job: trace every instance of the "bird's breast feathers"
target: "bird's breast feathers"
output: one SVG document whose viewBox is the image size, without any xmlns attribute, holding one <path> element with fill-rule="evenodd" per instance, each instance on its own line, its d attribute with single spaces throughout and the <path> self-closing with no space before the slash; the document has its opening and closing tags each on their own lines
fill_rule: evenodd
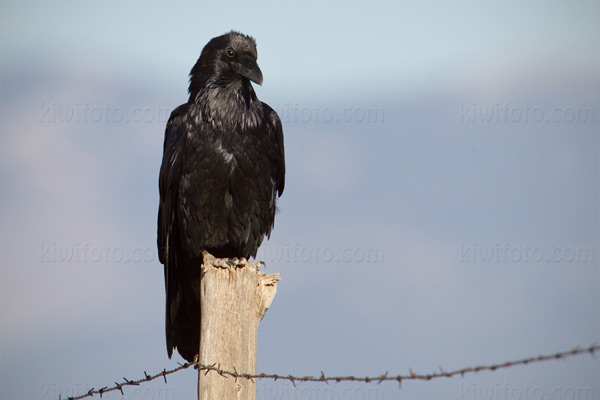
<svg viewBox="0 0 600 400">
<path fill-rule="evenodd" d="M 228 163 L 230 166 L 234 158 L 234 155 L 232 151 L 224 147 L 222 143 L 221 142 L 217 142 L 215 148 L 215 152 L 221 156 L 227 165 Z"/>
</svg>

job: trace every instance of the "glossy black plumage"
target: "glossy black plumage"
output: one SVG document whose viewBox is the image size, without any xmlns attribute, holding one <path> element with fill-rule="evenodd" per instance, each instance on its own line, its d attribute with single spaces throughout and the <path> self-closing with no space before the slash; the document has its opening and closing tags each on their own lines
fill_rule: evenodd
<svg viewBox="0 0 600 400">
<path fill-rule="evenodd" d="M 203 249 L 220 258 L 249 258 L 255 255 L 265 236 L 269 236 L 274 223 L 277 197 L 283 193 L 285 178 L 285 167 L 282 125 L 278 116 L 268 105 L 259 101 L 250 80 L 262 85 L 262 74 L 256 62 L 257 54 L 254 39 L 234 31 L 211 40 L 204 48 L 190 75 L 189 100 L 172 112 L 166 127 L 163 157 L 159 180 L 160 197 L 157 240 L 160 262 L 164 264 L 166 293 L 166 338 L 169 357 L 175 347 L 186 360 L 191 361 L 198 352 L 200 308 L 199 299 L 200 270 Z"/>
</svg>

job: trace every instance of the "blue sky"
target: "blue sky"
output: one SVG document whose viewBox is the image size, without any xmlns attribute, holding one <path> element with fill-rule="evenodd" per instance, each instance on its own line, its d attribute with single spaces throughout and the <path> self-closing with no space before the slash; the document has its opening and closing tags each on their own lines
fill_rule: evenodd
<svg viewBox="0 0 600 400">
<path fill-rule="evenodd" d="M 182 359 L 167 360 L 164 339 L 164 282 L 155 251 L 158 172 L 167 113 L 187 99 L 187 75 L 207 40 L 233 28 L 256 37 L 264 83 L 256 93 L 281 114 L 286 140 L 287 180 L 272 238 L 258 251 L 269 271 L 283 275 L 276 299 L 260 327 L 258 371 L 312 375 L 369 375 L 421 372 L 498 362 L 588 345 L 600 340 L 599 156 L 600 84 L 600 5 L 593 1 L 353 3 L 341 2 L 284 4 L 264 2 L 222 4 L 82 2 L 23 2 L 1 4 L 0 157 L 2 263 L 0 267 L 0 398 L 48 399 L 75 394 L 174 365 Z M 549 398 L 569 398 L 570 390 L 583 389 L 600 399 L 600 363 L 585 357 L 436 382 L 381 385 L 329 385 L 331 393 L 312 383 L 296 388 L 285 383 L 261 382 L 258 399 L 285 398 L 422 398 L 501 398 L 500 387 L 524 394 L 529 387 Z M 195 374 L 190 370 L 136 392 L 126 392 L 125 399 L 181 399 L 195 396 Z"/>
</svg>

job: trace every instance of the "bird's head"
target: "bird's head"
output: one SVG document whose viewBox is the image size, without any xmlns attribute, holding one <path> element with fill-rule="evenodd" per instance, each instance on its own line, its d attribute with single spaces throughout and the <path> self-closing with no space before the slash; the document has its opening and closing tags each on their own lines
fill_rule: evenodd
<svg viewBox="0 0 600 400">
<path fill-rule="evenodd" d="M 213 38 L 204 48 L 198 60 L 190 73 L 190 94 L 197 92 L 208 84 L 221 85 L 227 85 L 247 80 L 262 85 L 263 79 L 262 73 L 257 63 L 257 52 L 255 40 L 251 37 L 234 31 L 232 31 L 224 35 Z"/>
</svg>

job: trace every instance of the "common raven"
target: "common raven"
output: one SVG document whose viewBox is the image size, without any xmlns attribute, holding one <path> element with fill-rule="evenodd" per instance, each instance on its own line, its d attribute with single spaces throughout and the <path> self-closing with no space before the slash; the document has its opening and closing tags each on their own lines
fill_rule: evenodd
<svg viewBox="0 0 600 400">
<path fill-rule="evenodd" d="M 166 127 L 162 164 L 159 177 L 158 246 L 159 258 L 164 267 L 166 294 L 166 341 L 169 358 L 175 348 L 187 361 L 192 361 L 199 350 L 200 310 L 200 269 L 205 251 L 218 258 L 254 258 L 266 234 L 268 238 L 274 224 L 277 197 L 284 191 L 285 175 L 284 142 L 281 122 L 276 112 L 266 104 L 259 101 L 250 81 L 261 85 L 263 80 L 262 72 L 258 66 L 256 44 L 254 38 L 234 31 L 208 41 L 190 74 L 189 100 L 175 109 L 171 114 Z"/>
</svg>

